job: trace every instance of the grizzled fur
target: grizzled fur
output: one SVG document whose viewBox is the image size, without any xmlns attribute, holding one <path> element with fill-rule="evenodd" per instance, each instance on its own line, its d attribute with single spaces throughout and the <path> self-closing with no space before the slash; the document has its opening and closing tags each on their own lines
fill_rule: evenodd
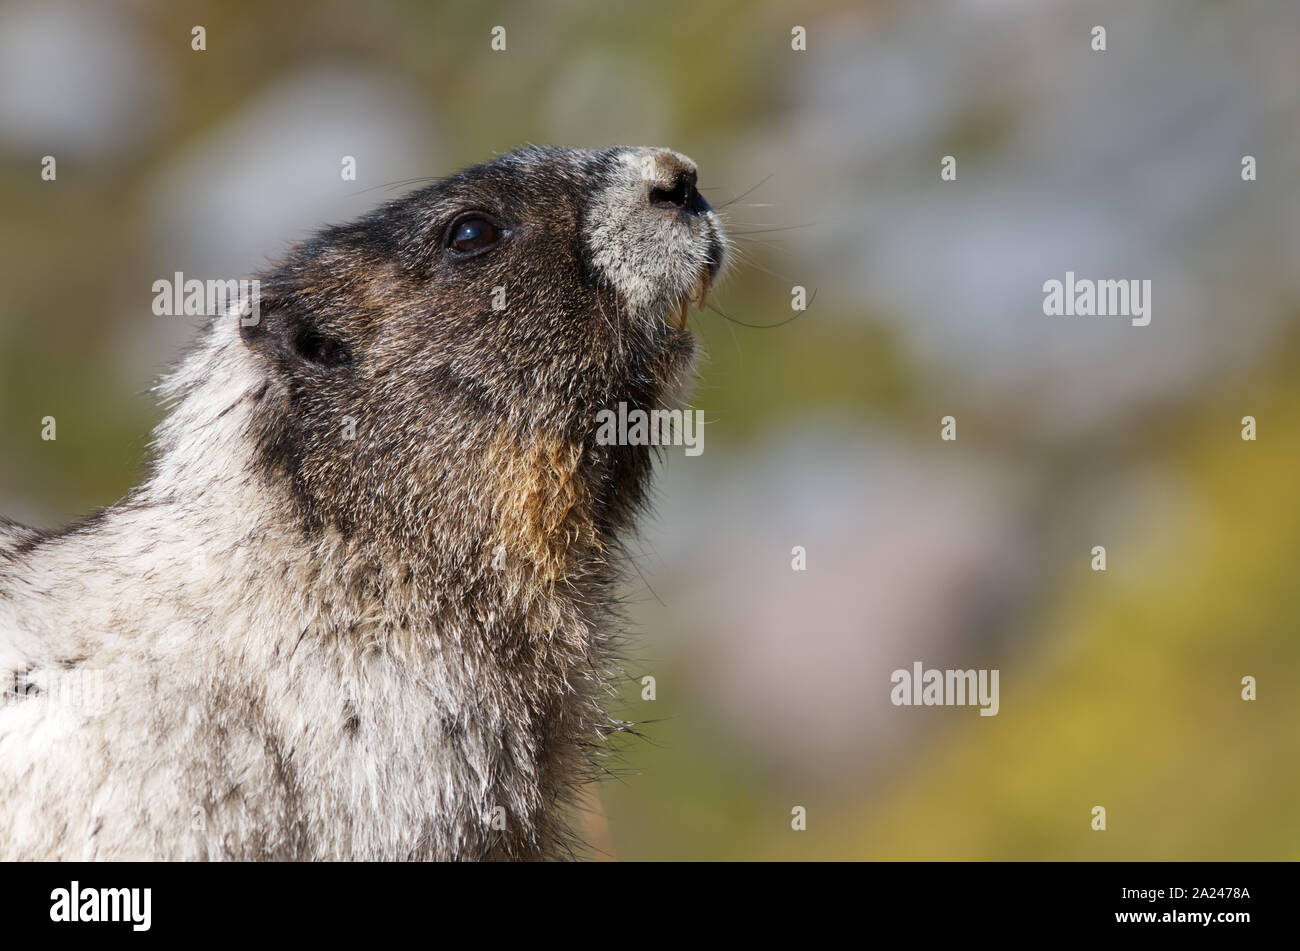
<svg viewBox="0 0 1300 951">
<path fill-rule="evenodd" d="M 48 534 L 0 522 L 0 859 L 303 859 L 530 858 L 567 854 L 566 805 L 590 771 L 590 754 L 618 724 L 604 715 L 623 538 L 644 498 L 651 462 L 647 448 L 597 445 L 597 412 L 623 402 L 646 409 L 675 404 L 692 374 L 694 339 L 671 315 L 722 267 L 725 240 L 715 215 L 695 191 L 690 159 L 662 149 L 569 150 L 530 147 L 461 173 L 306 242 L 261 281 L 259 322 L 248 327 L 234 314 L 215 320 L 196 351 L 162 387 L 173 409 L 157 431 L 150 477 L 120 504 L 70 529 Z M 471 256 L 451 252 L 448 232 L 470 210 L 501 229 L 497 244 Z"/>
</svg>

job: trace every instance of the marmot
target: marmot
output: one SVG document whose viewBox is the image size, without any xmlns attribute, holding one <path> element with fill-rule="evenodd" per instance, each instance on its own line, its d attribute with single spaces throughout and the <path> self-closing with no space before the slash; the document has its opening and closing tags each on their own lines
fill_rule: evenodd
<svg viewBox="0 0 1300 951">
<path fill-rule="evenodd" d="M 233 312 L 214 320 L 195 351 L 160 387 L 172 409 L 155 432 L 148 477 L 120 503 L 66 530 L 46 534 L 0 520 L 0 859 L 355 860 L 542 858 L 570 855 L 566 803 L 590 775 L 591 755 L 619 724 L 601 709 L 610 688 L 624 540 L 646 498 L 651 448 L 601 445 L 594 437 L 600 409 L 677 407 L 694 372 L 695 338 L 685 325 L 687 303 L 701 303 L 728 255 L 720 218 L 698 192 L 695 163 L 670 149 L 617 147 L 599 150 L 528 147 L 454 175 L 300 244 L 260 280 L 256 322 Z"/>
</svg>

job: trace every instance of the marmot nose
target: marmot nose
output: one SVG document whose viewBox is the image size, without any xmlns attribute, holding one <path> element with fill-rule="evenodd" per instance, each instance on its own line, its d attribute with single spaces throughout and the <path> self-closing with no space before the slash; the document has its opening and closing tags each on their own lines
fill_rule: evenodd
<svg viewBox="0 0 1300 951">
<path fill-rule="evenodd" d="M 691 214 L 702 214 L 712 209 L 696 188 L 698 175 L 696 167 L 688 158 L 670 150 L 658 150 L 652 155 L 653 169 L 652 182 L 649 193 L 649 199 L 652 205 L 673 205 Z"/>
</svg>

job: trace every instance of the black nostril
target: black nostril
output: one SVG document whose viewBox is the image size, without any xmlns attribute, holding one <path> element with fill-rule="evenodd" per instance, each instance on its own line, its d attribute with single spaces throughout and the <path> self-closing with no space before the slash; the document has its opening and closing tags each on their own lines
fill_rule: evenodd
<svg viewBox="0 0 1300 951">
<path fill-rule="evenodd" d="M 652 204 L 671 204 L 693 213 L 702 213 L 709 210 L 709 206 L 696 189 L 697 173 L 693 170 L 682 170 L 677 173 L 669 187 L 653 187 L 650 192 L 650 200 Z"/>
</svg>

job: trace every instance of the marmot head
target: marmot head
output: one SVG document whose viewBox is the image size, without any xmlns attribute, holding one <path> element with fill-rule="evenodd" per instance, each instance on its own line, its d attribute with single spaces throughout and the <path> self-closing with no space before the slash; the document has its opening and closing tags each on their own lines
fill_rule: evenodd
<svg viewBox="0 0 1300 951">
<path fill-rule="evenodd" d="M 508 520 L 516 507 L 522 535 L 615 531 L 639 503 L 649 462 L 646 448 L 596 446 L 597 412 L 620 404 L 649 410 L 675 402 L 692 372 L 695 342 L 685 323 L 687 304 L 702 301 L 725 261 L 726 241 L 717 216 L 697 190 L 695 163 L 668 149 L 615 147 L 598 151 L 529 147 L 458 173 L 344 226 L 329 228 L 291 251 L 284 263 L 261 281 L 260 320 L 240 332 L 267 381 L 259 400 L 259 459 L 274 479 L 289 482 L 308 522 L 350 533 L 407 534 L 427 547 L 430 531 L 449 545 L 468 520 Z"/>
</svg>

